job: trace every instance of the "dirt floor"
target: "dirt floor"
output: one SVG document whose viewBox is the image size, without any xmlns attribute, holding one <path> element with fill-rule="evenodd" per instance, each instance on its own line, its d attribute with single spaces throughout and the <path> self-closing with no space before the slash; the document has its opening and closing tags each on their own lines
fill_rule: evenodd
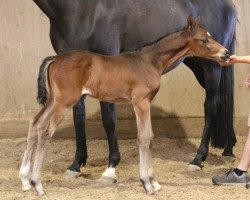
<svg viewBox="0 0 250 200">
<path fill-rule="evenodd" d="M 144 200 L 149 199 L 219 199 L 250 199 L 250 190 L 243 187 L 221 186 L 213 186 L 211 182 L 211 177 L 216 174 L 221 173 L 230 167 L 234 166 L 233 163 L 229 163 L 222 159 L 221 154 L 221 150 L 214 149 L 210 149 L 210 153 L 204 165 L 203 171 L 195 172 L 187 171 L 188 162 L 192 160 L 200 139 L 176 139 L 158 138 L 154 139 L 153 156 L 154 167 L 156 176 L 163 189 L 152 196 L 146 195 L 139 181 L 138 166 L 138 150 L 136 140 L 119 140 L 120 149 L 122 158 L 117 170 L 118 182 L 111 186 L 103 187 L 96 181 L 105 169 L 107 162 L 107 144 L 105 140 L 94 140 L 88 141 L 89 153 L 89 157 L 87 165 L 81 169 L 82 176 L 73 180 L 69 180 L 63 177 L 65 170 L 71 162 L 73 158 L 75 149 L 75 144 L 74 140 L 57 139 L 52 141 L 48 150 L 44 164 L 42 177 L 43 183 L 47 196 L 41 198 L 37 197 L 34 189 L 28 192 L 22 192 L 21 185 L 18 175 L 21 159 L 26 143 L 26 138 L 20 138 L 16 139 L 0 139 L 0 199 L 6 200 L 9 199 L 56 199 L 60 200 L 69 199 L 82 199 L 86 200 L 93 199 L 114 199 L 118 200 L 127 199 L 140 199 Z M 235 151 L 236 158 L 235 163 L 238 163 L 245 137 L 238 137 L 238 142 Z"/>
</svg>

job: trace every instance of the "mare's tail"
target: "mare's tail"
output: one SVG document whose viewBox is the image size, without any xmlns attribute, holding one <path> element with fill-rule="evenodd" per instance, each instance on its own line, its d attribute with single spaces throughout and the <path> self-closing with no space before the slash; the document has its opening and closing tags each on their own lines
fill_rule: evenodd
<svg viewBox="0 0 250 200">
<path fill-rule="evenodd" d="M 219 148 L 232 148 L 235 144 L 237 140 L 235 134 L 233 125 L 234 103 L 234 73 L 233 66 L 229 66 L 231 67 L 224 67 L 222 68 L 220 84 L 220 104 L 218 107 L 217 120 L 216 118 L 217 124 L 217 125 L 216 129 L 212 135 L 211 140 L 212 147 L 213 146 Z M 235 33 L 234 36 L 228 49 L 232 53 L 234 53 L 235 47 Z"/>
<path fill-rule="evenodd" d="M 38 87 L 37 99 L 38 103 L 44 106 L 46 104 L 48 97 L 48 92 L 46 86 L 47 70 L 51 63 L 56 60 L 56 56 L 52 56 L 50 57 L 46 57 L 43 61 L 40 67 L 39 73 L 37 81 Z"/>
</svg>

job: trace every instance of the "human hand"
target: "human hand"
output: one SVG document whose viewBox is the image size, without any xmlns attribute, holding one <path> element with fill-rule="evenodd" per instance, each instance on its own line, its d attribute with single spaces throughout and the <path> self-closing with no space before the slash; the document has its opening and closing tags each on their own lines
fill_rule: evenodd
<svg viewBox="0 0 250 200">
<path fill-rule="evenodd" d="M 250 87 L 250 74 L 246 77 L 245 84 L 249 89 Z"/>
<path fill-rule="evenodd" d="M 222 66 L 228 66 L 239 62 L 240 61 L 239 57 L 235 55 L 231 55 L 229 60 L 224 62 L 217 62 Z"/>
</svg>

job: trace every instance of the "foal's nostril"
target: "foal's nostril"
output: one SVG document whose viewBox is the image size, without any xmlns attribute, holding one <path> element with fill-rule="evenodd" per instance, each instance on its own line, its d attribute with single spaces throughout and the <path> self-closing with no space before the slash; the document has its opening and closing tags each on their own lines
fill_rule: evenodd
<svg viewBox="0 0 250 200">
<path fill-rule="evenodd" d="M 229 51 L 227 50 L 226 49 L 221 57 L 222 60 L 224 61 L 228 61 L 231 55 Z"/>
<path fill-rule="evenodd" d="M 227 50 L 225 50 L 225 54 L 228 56 L 230 56 L 230 52 Z"/>
<path fill-rule="evenodd" d="M 231 54 L 230 53 L 228 50 L 225 50 L 221 57 L 220 56 L 221 60 L 226 61 L 228 61 L 230 57 Z"/>
</svg>

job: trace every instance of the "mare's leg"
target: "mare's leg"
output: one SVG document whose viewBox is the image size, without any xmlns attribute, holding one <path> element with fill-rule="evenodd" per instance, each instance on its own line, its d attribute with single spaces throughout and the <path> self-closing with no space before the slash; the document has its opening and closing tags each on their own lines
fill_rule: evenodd
<svg viewBox="0 0 250 200">
<path fill-rule="evenodd" d="M 186 59 L 184 62 L 195 74 L 200 84 L 205 88 L 206 92 L 206 97 L 204 105 L 205 109 L 205 125 L 202 136 L 201 142 L 197 152 L 196 156 L 190 164 L 189 167 L 190 170 L 201 170 L 202 163 L 207 158 L 208 152 L 209 144 L 212 132 L 216 131 L 216 116 L 217 112 L 218 104 L 220 100 L 219 92 L 219 88 L 221 73 L 221 67 L 215 63 L 210 61 L 206 61 L 206 65 L 204 64 L 202 59 L 196 58 L 191 59 Z"/>
<path fill-rule="evenodd" d="M 115 108 L 115 104 L 111 103 L 104 102 L 100 102 L 101 107 L 101 111 L 103 126 L 106 132 L 108 141 L 109 149 L 109 162 L 108 167 L 102 175 L 102 177 L 99 181 L 106 183 L 113 183 L 117 181 L 117 178 L 115 174 L 115 168 L 119 162 L 120 160 L 120 155 L 118 146 L 117 139 L 115 132 L 116 117 Z"/>
<path fill-rule="evenodd" d="M 31 188 L 29 179 L 29 175 L 31 164 L 31 160 L 33 153 L 35 144 L 37 143 L 37 122 L 46 109 L 48 107 L 46 106 L 42 108 L 42 109 L 34 118 L 30 120 L 29 124 L 29 128 L 27 140 L 27 146 L 23 157 L 22 162 L 19 173 L 22 183 L 22 190 L 25 191 L 29 190 Z"/>
<path fill-rule="evenodd" d="M 218 126 L 220 127 L 219 131 L 223 133 L 219 135 L 221 139 L 226 137 L 224 152 L 221 154 L 226 157 L 233 162 L 235 157 L 233 153 L 233 148 L 237 141 L 233 126 L 233 110 L 234 105 L 233 101 L 234 89 L 234 75 L 233 77 L 234 72 L 232 66 L 228 67 L 222 69 L 221 86 L 223 92 L 224 90 L 223 94 L 225 101 L 221 104 L 219 108 L 219 113 L 224 117 L 220 117 L 221 119 Z M 235 42 L 233 39 L 230 45 L 229 44 L 228 50 L 232 53 L 234 53 L 235 49 Z M 216 138 L 213 138 L 213 141 L 216 141 Z M 226 122 L 224 121 L 228 122 L 226 124 L 221 122 Z M 219 145 L 221 144 L 220 139 L 219 141 Z M 218 144 L 215 144 L 215 146 L 218 145 Z"/>
<path fill-rule="evenodd" d="M 106 183 L 104 184 L 116 182 L 115 168 L 120 160 L 120 155 L 118 147 L 117 140 L 114 130 L 115 130 L 116 117 L 115 116 L 115 105 L 110 103 L 100 102 L 101 106 L 101 111 L 102 115 L 103 125 L 105 129 L 108 141 L 109 147 L 109 162 L 108 167 L 105 171 L 99 181 Z M 73 108 L 73 113 L 76 136 L 76 143 L 77 145 L 76 150 L 75 159 L 72 165 L 67 169 L 66 175 L 70 175 L 72 178 L 72 171 L 74 176 L 78 176 L 80 171 L 80 166 L 85 165 L 87 157 L 86 135 L 85 132 L 85 95 L 80 100 Z M 120 38 L 112 38 L 112 40 L 107 43 L 102 47 L 100 43 L 97 49 L 89 47 L 88 49 L 84 49 L 106 55 L 114 55 L 120 53 Z M 63 52 L 66 50 L 56 49 L 56 53 Z M 94 41 L 90 43 L 94 43 Z"/>
<path fill-rule="evenodd" d="M 118 164 L 120 160 L 120 154 L 117 139 L 115 132 L 116 120 L 116 115 L 115 104 L 100 101 L 101 110 L 102 122 L 107 136 L 109 148 L 109 161 L 108 166 L 102 175 L 102 177 L 98 180 L 101 182 L 105 184 L 111 184 L 117 182 L 117 178 L 115 173 L 115 169 Z M 104 43 L 99 45 L 98 48 L 98 53 L 106 55 L 115 55 L 120 53 L 121 49 L 120 39 L 117 33 L 114 38 L 110 38 L 110 40 L 104 44 Z"/>
<path fill-rule="evenodd" d="M 144 187 L 144 188 L 148 194 L 154 194 L 153 188 L 150 182 L 150 178 L 152 178 L 153 172 L 150 155 L 150 147 L 152 144 L 153 134 L 151 122 L 150 109 L 150 101 L 146 99 L 141 102 L 137 104 L 133 104 L 136 116 L 138 133 L 138 140 L 140 159 L 140 179 Z"/>
<path fill-rule="evenodd" d="M 83 94 L 79 101 L 73 108 L 73 116 L 75 129 L 76 139 L 76 149 L 75 158 L 73 162 L 68 168 L 65 175 L 69 177 L 76 177 L 80 175 L 80 168 L 81 166 L 86 164 L 87 156 L 86 134 L 85 131 L 85 100 L 86 96 L 84 95 Z"/>
<path fill-rule="evenodd" d="M 54 103 L 52 106 L 51 111 L 45 112 L 44 116 L 42 116 L 43 118 L 39 121 L 37 126 L 38 136 L 37 148 L 35 156 L 33 169 L 32 174 L 31 183 L 35 188 L 39 196 L 45 194 L 41 182 L 41 172 L 42 164 L 45 154 L 46 149 L 56 129 L 56 128 L 63 118 L 68 109 L 67 107 L 63 105 L 58 103 Z"/>
</svg>

